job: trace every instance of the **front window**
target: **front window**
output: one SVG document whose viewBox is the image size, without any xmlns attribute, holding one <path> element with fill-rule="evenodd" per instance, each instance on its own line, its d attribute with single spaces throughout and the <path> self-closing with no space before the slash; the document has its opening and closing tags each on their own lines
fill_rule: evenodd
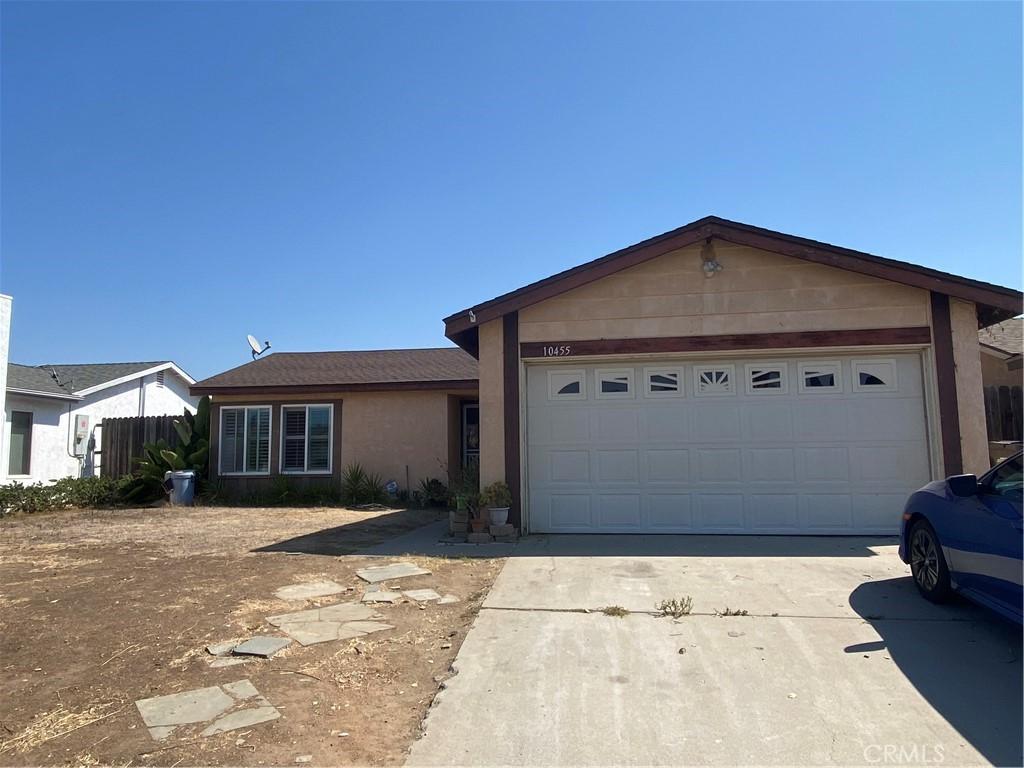
<svg viewBox="0 0 1024 768">
<path fill-rule="evenodd" d="M 282 472 L 291 473 L 331 472 L 331 455 L 332 405 L 308 405 L 306 406 L 286 406 L 282 408 Z"/>
<path fill-rule="evenodd" d="M 271 421 L 271 410 L 269 406 L 248 406 L 221 408 L 220 457 L 219 465 L 221 474 L 269 474 L 269 456 Z"/>
<path fill-rule="evenodd" d="M 11 416 L 11 433 L 9 449 L 9 461 L 8 474 L 16 476 L 29 475 L 31 471 L 31 449 L 33 416 L 32 412 L 12 411 Z"/>
</svg>

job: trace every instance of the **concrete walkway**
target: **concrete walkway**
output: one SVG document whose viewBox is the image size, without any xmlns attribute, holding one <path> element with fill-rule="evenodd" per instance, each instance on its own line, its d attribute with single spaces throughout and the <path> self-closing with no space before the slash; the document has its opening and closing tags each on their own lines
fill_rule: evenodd
<svg viewBox="0 0 1024 768">
<path fill-rule="evenodd" d="M 891 539 L 743 537 L 650 537 L 564 536 L 528 538 L 513 551 L 456 660 L 457 674 L 441 692 L 408 759 L 408 765 L 638 765 L 1021 764 L 1021 631 L 966 603 L 936 608 L 918 597 Z M 676 621 L 650 615 L 657 600 L 685 595 L 693 596 L 694 614 Z M 624 607 L 633 613 L 620 619 L 594 611 L 610 604 Z M 749 611 L 749 616 L 717 617 L 726 608 Z"/>
</svg>

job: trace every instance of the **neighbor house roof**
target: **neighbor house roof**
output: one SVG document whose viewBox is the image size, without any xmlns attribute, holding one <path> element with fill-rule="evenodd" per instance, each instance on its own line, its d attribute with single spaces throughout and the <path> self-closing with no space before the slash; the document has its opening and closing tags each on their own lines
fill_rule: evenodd
<svg viewBox="0 0 1024 768">
<path fill-rule="evenodd" d="M 114 385 L 163 370 L 172 370 L 190 384 L 195 383 L 193 379 L 172 361 L 137 362 L 84 364 L 51 364 L 36 366 L 9 364 L 7 387 L 9 391 L 52 396 L 73 396 L 77 399 Z"/>
<path fill-rule="evenodd" d="M 192 394 L 289 393 L 299 391 L 345 391 L 410 389 L 475 388 L 478 383 L 478 367 L 475 359 L 457 347 L 443 348 L 363 351 L 299 352 L 277 352 L 201 381 L 191 387 Z"/>
<path fill-rule="evenodd" d="M 489 321 L 678 249 L 713 238 L 865 274 L 959 298 L 976 303 L 980 325 L 984 326 L 1021 314 L 1024 297 L 1020 291 L 943 272 L 937 270 L 712 216 L 707 216 L 678 228 L 468 308 L 445 318 L 445 335 L 473 355 L 477 353 L 479 324 Z"/>
<path fill-rule="evenodd" d="M 78 400 L 82 398 L 76 395 L 69 389 L 57 382 L 46 368 L 9 363 L 7 371 L 7 391 L 12 393 L 51 397 L 59 399 Z"/>
<path fill-rule="evenodd" d="M 1012 356 L 1021 354 L 1024 347 L 1024 318 L 1017 318 L 1009 319 L 979 330 L 979 342 L 986 346 Z"/>
</svg>

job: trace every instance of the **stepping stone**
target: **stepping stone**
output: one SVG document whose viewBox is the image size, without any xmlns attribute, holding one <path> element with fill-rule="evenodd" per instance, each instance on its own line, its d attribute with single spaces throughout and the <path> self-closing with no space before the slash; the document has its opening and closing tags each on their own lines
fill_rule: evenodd
<svg viewBox="0 0 1024 768">
<path fill-rule="evenodd" d="M 359 603 L 340 603 L 323 607 L 267 617 L 267 622 L 274 626 L 304 622 L 319 621 L 332 621 L 339 622 L 369 619 L 375 615 L 374 609 Z"/>
<path fill-rule="evenodd" d="M 366 603 L 388 603 L 393 604 L 399 601 L 402 597 L 402 593 L 382 590 L 376 591 L 367 591 L 362 597 L 361 602 Z"/>
<path fill-rule="evenodd" d="M 281 713 L 273 706 L 264 706 L 251 709 L 244 709 L 226 715 L 218 719 L 200 734 L 204 737 L 233 730 L 252 726 L 279 718 Z"/>
<path fill-rule="evenodd" d="M 357 576 L 367 582 L 374 583 L 419 575 L 429 575 L 430 571 L 419 567 L 413 563 L 399 562 L 381 566 L 375 566 L 357 570 Z"/>
<path fill-rule="evenodd" d="M 459 602 L 459 598 L 457 596 L 450 594 L 445 594 L 438 602 L 439 605 L 443 605 L 457 603 Z"/>
<path fill-rule="evenodd" d="M 233 654 L 238 655 L 248 655 L 269 658 L 292 643 L 291 639 L 272 636 L 258 636 L 252 638 L 237 646 L 233 650 Z"/>
<path fill-rule="evenodd" d="M 329 580 L 307 582 L 283 587 L 276 590 L 274 594 L 281 600 L 306 600 L 314 598 L 327 596 L 344 592 L 346 587 Z"/>
<path fill-rule="evenodd" d="M 440 601 L 442 596 L 432 589 L 417 589 L 404 591 L 404 595 L 418 602 L 425 602 L 437 600 Z"/>
<path fill-rule="evenodd" d="M 338 640 L 351 639 L 366 633 L 358 630 L 349 629 L 349 625 L 336 622 L 318 622 L 304 622 L 293 624 L 283 624 L 280 628 L 301 645 L 305 646 Z"/>
<path fill-rule="evenodd" d="M 248 663 L 250 659 L 242 657 L 219 657 L 209 661 L 209 667 L 214 668 L 228 667 Z"/>
<path fill-rule="evenodd" d="M 226 656 L 231 653 L 234 647 L 239 644 L 240 640 L 235 639 L 218 643 L 207 645 L 205 650 L 210 654 L 216 656 Z"/>
<path fill-rule="evenodd" d="M 370 621 L 358 621 L 345 624 L 344 629 L 352 631 L 357 631 L 362 635 L 368 634 L 379 631 L 394 629 L 394 627 L 380 622 Z"/>
<path fill-rule="evenodd" d="M 247 678 L 239 681 L 222 685 L 221 688 L 235 699 L 243 700 L 257 696 L 259 696 L 259 692 Z"/>
</svg>

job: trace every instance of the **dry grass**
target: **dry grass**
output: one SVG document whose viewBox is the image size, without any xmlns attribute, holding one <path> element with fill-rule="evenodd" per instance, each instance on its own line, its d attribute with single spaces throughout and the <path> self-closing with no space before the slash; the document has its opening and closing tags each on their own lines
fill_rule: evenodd
<svg viewBox="0 0 1024 768">
<path fill-rule="evenodd" d="M 120 712 L 123 706 L 118 706 L 120 702 L 115 701 L 78 711 L 70 711 L 61 704 L 51 711 L 39 714 L 33 720 L 21 733 L 0 743 L 0 754 L 11 752 L 24 753 L 39 745 L 78 730 Z"/>
<path fill-rule="evenodd" d="M 629 615 L 629 611 L 623 607 L 618 605 L 610 605 L 612 606 L 607 606 L 601 609 L 601 611 L 604 615 L 614 617 L 621 618 Z"/>
</svg>

